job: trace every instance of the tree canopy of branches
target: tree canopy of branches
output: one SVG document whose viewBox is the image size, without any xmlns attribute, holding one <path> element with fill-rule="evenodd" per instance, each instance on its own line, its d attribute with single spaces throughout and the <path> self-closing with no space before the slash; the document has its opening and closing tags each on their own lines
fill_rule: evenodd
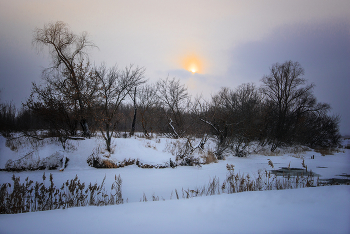
<svg viewBox="0 0 350 234">
<path fill-rule="evenodd" d="M 147 138 L 148 136 L 149 138 L 149 131 L 152 131 L 152 127 L 148 125 L 153 122 L 152 119 L 155 114 L 154 112 L 159 108 L 159 102 L 155 85 L 147 84 L 145 84 L 140 87 L 136 93 L 136 97 L 139 109 L 140 109 L 140 113 L 142 130 Z"/>
<path fill-rule="evenodd" d="M 253 84 L 243 84 L 235 90 L 231 90 L 227 88 L 222 88 L 220 92 L 212 97 L 212 100 L 206 111 L 202 113 L 201 121 L 202 121 L 211 127 L 211 133 L 216 136 L 217 144 L 216 154 L 219 159 L 223 157 L 222 153 L 229 148 L 233 150 L 235 155 L 240 156 L 244 156 L 244 149 L 247 147 L 248 143 L 259 138 L 259 129 L 261 96 Z"/>
<path fill-rule="evenodd" d="M 25 105 L 32 112 L 36 115 L 40 116 L 42 120 L 48 123 L 50 136 L 57 137 L 61 143 L 63 148 L 65 149 L 66 144 L 68 137 L 76 135 L 77 120 L 75 117 L 75 111 L 71 107 L 68 100 L 62 95 L 54 89 L 49 85 L 44 87 L 39 87 L 33 83 L 32 93 L 31 97 L 27 101 Z M 30 135 L 32 133 L 27 132 L 26 135 Z M 33 97 L 35 93 L 36 98 Z"/>
<path fill-rule="evenodd" d="M 91 68 L 87 52 L 89 48 L 94 47 L 94 44 L 88 40 L 87 33 L 84 32 L 80 35 L 74 34 L 64 22 L 59 21 L 55 23 L 50 23 L 41 28 L 34 29 L 33 44 L 40 50 L 47 47 L 51 56 L 52 62 L 52 67 L 45 69 L 43 73 L 43 77 L 47 84 L 66 99 L 75 109 L 85 136 L 89 136 L 90 134 L 87 121 L 89 111 L 88 110 L 92 105 L 93 96 L 95 96 L 97 84 L 95 79 L 91 74 Z M 32 92 L 36 92 L 34 88 Z"/>
<path fill-rule="evenodd" d="M 272 144 L 272 152 L 277 147 L 284 143 L 288 144 L 297 142 L 301 140 L 301 138 L 297 139 L 298 133 L 302 125 L 305 125 L 305 121 L 311 121 L 310 116 L 315 116 L 325 117 L 327 112 L 330 108 L 329 104 L 322 103 L 318 103 L 312 92 L 314 85 L 312 84 L 306 85 L 306 80 L 302 77 L 304 74 L 304 70 L 298 62 L 287 61 L 286 63 L 280 64 L 276 63 L 271 67 L 269 75 L 263 77 L 262 82 L 263 84 L 261 90 L 265 98 L 266 123 L 265 134 Z M 304 144 L 309 142 L 300 142 Z"/>
<path fill-rule="evenodd" d="M 52 135 L 59 138 L 64 148 L 68 137 L 77 135 L 80 124 L 84 136 L 90 136 L 90 129 L 98 128 L 106 143 L 106 150 L 112 152 L 111 141 L 123 121 L 124 126 L 123 130 L 130 131 L 130 136 L 135 131 L 142 131 L 147 138 L 150 132 L 158 132 L 165 133 L 174 138 L 187 137 L 190 146 L 189 136 L 203 137 L 203 145 L 210 136 L 216 143 L 215 154 L 218 160 L 224 158 L 224 153 L 228 152 L 241 157 L 246 155 L 246 149 L 252 141 L 271 145 L 271 151 L 282 145 L 302 144 L 314 147 L 332 147 L 337 145 L 340 139 L 339 128 L 340 116 L 328 116 L 330 105 L 317 102 L 313 92 L 314 84 L 307 84 L 304 74 L 304 70 L 298 62 L 289 61 L 273 64 L 268 75 L 261 79 L 262 84 L 259 88 L 252 84 L 243 84 L 235 89 L 223 88 L 208 100 L 198 98 L 193 102 L 185 86 L 177 79 L 160 79 L 156 84 L 146 84 L 144 68 L 131 65 L 121 69 L 115 67 L 108 68 L 103 64 L 99 67 L 93 67 L 89 62 L 88 50 L 96 46 L 88 38 L 85 32 L 79 35 L 73 33 L 65 23 L 59 21 L 34 30 L 33 44 L 40 50 L 47 47 L 51 56 L 52 66 L 43 71 L 43 81 L 42 85 L 33 83 L 31 95 L 24 106 L 27 108 L 18 113 L 12 104 L 0 104 L 0 129 L 3 136 L 19 129 L 29 129 L 28 124 L 23 124 L 26 118 L 33 118 L 36 127 L 47 128 Z M 39 120 L 44 120 L 45 124 L 38 124 Z"/>
<path fill-rule="evenodd" d="M 179 80 L 174 79 L 176 78 L 170 79 L 168 77 L 165 79 L 160 79 L 157 84 L 158 97 L 160 101 L 161 105 L 164 110 L 169 122 L 168 122 L 171 129 L 171 135 L 176 138 L 183 136 L 186 131 L 183 116 L 189 104 L 190 99 L 187 90 L 184 85 L 181 85 Z"/>
<path fill-rule="evenodd" d="M 106 142 L 107 150 L 111 152 L 111 140 L 113 135 L 116 130 L 116 126 L 118 122 L 117 114 L 119 108 L 121 104 L 125 99 L 136 87 L 145 82 L 144 77 L 145 68 L 134 67 L 131 65 L 127 67 L 126 66 L 124 70 L 120 70 L 115 66 L 109 69 L 108 69 L 103 65 L 95 70 L 95 75 L 97 79 L 99 84 L 98 89 L 98 99 L 97 116 L 96 121 L 99 122 L 99 128 Z"/>
</svg>

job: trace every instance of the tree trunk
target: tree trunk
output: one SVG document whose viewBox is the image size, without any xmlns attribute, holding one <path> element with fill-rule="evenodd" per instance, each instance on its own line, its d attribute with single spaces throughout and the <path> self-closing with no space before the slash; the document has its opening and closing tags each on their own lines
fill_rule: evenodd
<svg viewBox="0 0 350 234">
<path fill-rule="evenodd" d="M 80 123 L 83 131 L 83 136 L 85 137 L 89 137 L 90 139 L 91 134 L 89 130 L 88 124 L 86 120 L 87 119 L 81 119 Z"/>
<path fill-rule="evenodd" d="M 135 131 L 135 127 L 136 119 L 137 112 L 136 97 L 136 86 L 135 88 L 133 100 L 134 102 L 134 114 L 132 123 L 132 127 L 130 132 L 130 136 L 133 136 Z"/>
<path fill-rule="evenodd" d="M 136 116 L 137 114 L 137 109 L 135 106 L 134 110 L 134 114 L 132 124 L 131 133 L 130 131 L 130 136 L 133 136 L 135 131 Z"/>
<path fill-rule="evenodd" d="M 145 136 L 148 137 L 149 136 L 148 132 L 146 128 L 146 121 L 144 117 L 144 112 L 141 111 L 141 120 L 143 131 Z"/>
<path fill-rule="evenodd" d="M 106 139 L 105 137 L 106 143 L 106 148 L 108 152 L 111 152 L 111 140 L 113 132 L 112 133 L 111 135 L 110 132 L 110 127 L 108 123 L 106 123 Z"/>
<path fill-rule="evenodd" d="M 108 152 L 111 152 L 111 137 L 108 136 L 106 142 L 106 148 Z"/>
</svg>

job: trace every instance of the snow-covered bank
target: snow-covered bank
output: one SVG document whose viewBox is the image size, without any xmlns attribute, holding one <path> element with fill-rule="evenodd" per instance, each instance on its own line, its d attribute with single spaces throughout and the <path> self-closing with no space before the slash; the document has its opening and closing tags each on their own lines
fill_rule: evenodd
<svg viewBox="0 0 350 234">
<path fill-rule="evenodd" d="M 26 177 L 41 184 L 44 171 L 47 177 L 52 172 L 55 186 L 59 187 L 65 182 L 72 179 L 77 175 L 81 181 L 87 185 L 91 182 L 100 184 L 106 176 L 105 186 L 108 191 L 116 175 L 120 175 L 123 181 L 122 188 L 123 199 L 128 202 L 121 205 L 102 207 L 85 207 L 10 215 L 0 215 L 0 233 L 350 233 L 350 186 L 335 186 L 277 191 L 248 192 L 175 200 L 174 190 L 179 191 L 180 198 L 182 189 L 194 189 L 206 186 L 211 179 L 216 178 L 222 183 L 226 179 L 228 172 L 226 165 L 234 165 L 235 173 L 247 175 L 256 178 L 259 171 L 268 171 L 285 167 L 302 168 L 302 162 L 322 179 L 338 178 L 343 179 L 350 175 L 350 149 L 342 149 L 332 155 L 323 156 L 315 151 L 306 151 L 295 154 L 283 153 L 278 156 L 268 156 L 252 154 L 244 158 L 229 156 L 224 160 L 220 160 L 216 163 L 205 164 L 200 167 L 180 166 L 176 168 L 154 169 L 142 169 L 135 165 L 114 169 L 98 169 L 88 166 L 87 159 L 96 147 L 103 146 L 99 138 L 93 138 L 80 141 L 72 141 L 76 149 L 66 154 L 70 160 L 65 171 L 53 170 L 29 171 L 14 172 L 0 171 L 0 183 L 12 183 L 12 176 L 20 177 L 22 183 Z M 164 164 L 176 158 L 167 150 L 172 144 L 173 139 L 157 138 L 149 140 L 142 138 L 117 138 L 113 140 L 116 148 L 110 158 L 117 161 L 130 158 L 137 159 L 144 163 L 155 164 Z M 19 159 L 32 150 L 28 145 L 12 152 L 5 143 L 5 139 L 0 136 L 0 168 L 4 168 L 6 161 Z M 46 158 L 60 150 L 59 145 L 52 143 L 41 146 L 33 155 L 33 158 Z M 139 202 L 145 195 L 151 201 L 153 194 L 161 201 L 143 203 Z M 269 159 L 274 165 L 273 169 L 268 163 Z"/>
<path fill-rule="evenodd" d="M 208 185 L 209 181 L 215 177 L 222 183 L 226 178 L 228 172 L 226 168 L 227 163 L 235 166 L 235 173 L 249 175 L 253 178 L 257 178 L 258 170 L 262 171 L 276 169 L 283 167 L 302 168 L 303 158 L 309 170 L 319 175 L 321 179 L 339 178 L 340 179 L 349 178 L 345 175 L 350 175 L 350 149 L 345 149 L 333 155 L 320 156 L 322 155 L 314 151 L 307 151 L 294 155 L 290 153 L 286 153 L 279 156 L 249 155 L 245 158 L 241 158 L 230 156 L 223 160 L 200 167 L 195 166 L 191 167 L 185 166 L 181 166 L 176 168 L 154 169 L 143 169 L 133 165 L 122 168 L 112 169 L 99 169 L 93 168 L 88 165 L 86 160 L 96 147 L 104 145 L 100 138 L 93 138 L 80 141 L 71 141 L 77 149 L 68 153 L 67 156 L 70 160 L 66 169 L 62 173 L 58 170 L 51 170 L 12 172 L 0 171 L 0 183 L 12 183 L 11 178 L 14 174 L 21 179 L 22 184 L 27 176 L 32 181 L 42 182 L 43 173 L 45 172 L 47 177 L 52 172 L 55 185 L 59 187 L 65 182 L 72 179 L 77 175 L 81 181 L 87 184 L 96 182 L 100 184 L 106 175 L 106 189 L 114 182 L 115 175 L 120 175 L 123 181 L 122 190 L 124 200 L 131 202 L 138 202 L 142 198 L 144 193 L 149 200 L 153 194 L 161 199 L 169 200 L 175 189 L 180 192 L 182 189 L 193 189 L 200 188 Z M 120 161 L 126 158 L 138 159 L 142 162 L 152 164 L 162 164 L 169 161 L 169 159 L 175 160 L 174 156 L 165 150 L 169 142 L 173 141 L 172 139 L 162 138 L 154 138 L 150 140 L 143 138 L 115 138 L 114 143 L 116 146 L 115 152 L 110 157 Z M 0 135 L 0 168 L 4 168 L 5 162 L 9 159 L 15 160 L 21 157 L 32 149 L 28 147 L 19 148 L 18 151 L 11 151 L 5 144 L 5 139 Z M 47 157 L 60 150 L 59 145 L 55 144 L 48 144 L 38 148 L 40 149 L 34 154 L 41 158 Z M 268 165 L 268 158 L 273 162 L 274 168 Z M 350 144 L 348 139 L 344 144 Z M 314 155 L 314 159 L 310 158 Z"/>
<path fill-rule="evenodd" d="M 350 186 L 327 186 L 321 187 L 289 190 L 254 192 L 248 192 L 233 194 L 226 194 L 182 200 L 171 200 L 154 202 L 134 203 L 103 207 L 86 207 L 11 215 L 0 215 L 0 233 L 116 233 L 350 233 Z"/>
</svg>

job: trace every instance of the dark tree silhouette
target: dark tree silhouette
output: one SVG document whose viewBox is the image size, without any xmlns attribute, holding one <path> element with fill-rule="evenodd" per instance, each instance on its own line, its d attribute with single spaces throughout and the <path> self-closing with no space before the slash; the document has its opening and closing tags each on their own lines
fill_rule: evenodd
<svg viewBox="0 0 350 234">
<path fill-rule="evenodd" d="M 296 131 L 300 122 L 305 115 L 311 113 L 326 113 L 330 108 L 329 104 L 322 103 L 318 103 L 312 92 L 314 84 L 306 85 L 306 79 L 303 78 L 304 70 L 298 62 L 288 61 L 282 64 L 277 63 L 272 66 L 270 70 L 270 74 L 262 78 L 262 82 L 263 84 L 261 90 L 265 97 L 266 125 L 266 137 L 269 139 L 272 146 L 271 150 L 273 151 L 279 146 L 284 143 L 290 144 L 294 142 Z"/>
<path fill-rule="evenodd" d="M 90 136 L 90 133 L 87 121 L 88 114 L 89 114 L 88 110 L 91 106 L 92 97 L 96 91 L 96 83 L 93 76 L 91 76 L 91 70 L 87 53 L 88 48 L 96 47 L 93 43 L 88 40 L 87 33 L 83 32 L 80 36 L 71 31 L 66 23 L 59 21 L 59 22 L 46 24 L 43 28 L 37 28 L 34 32 L 33 43 L 40 51 L 46 46 L 49 50 L 52 61 L 52 67 L 44 70 L 43 75 L 43 79 L 63 95 L 68 98 L 78 111 L 80 123 L 85 136 Z"/>
</svg>

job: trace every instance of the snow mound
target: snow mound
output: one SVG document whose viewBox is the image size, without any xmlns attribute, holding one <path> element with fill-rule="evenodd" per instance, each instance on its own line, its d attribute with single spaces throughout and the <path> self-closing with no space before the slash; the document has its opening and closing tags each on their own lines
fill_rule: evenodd
<svg viewBox="0 0 350 234">
<path fill-rule="evenodd" d="M 24 156 L 24 157 L 17 160 L 13 160 L 9 159 L 6 163 L 5 166 L 5 170 L 10 171 L 14 171 L 35 170 L 43 170 L 47 169 L 52 170 L 59 168 L 64 168 L 66 167 L 69 160 L 69 159 L 65 157 L 63 153 L 57 151 L 53 154 L 47 157 L 42 159 L 33 157 L 34 153 L 34 151 L 32 151 Z"/>
</svg>

